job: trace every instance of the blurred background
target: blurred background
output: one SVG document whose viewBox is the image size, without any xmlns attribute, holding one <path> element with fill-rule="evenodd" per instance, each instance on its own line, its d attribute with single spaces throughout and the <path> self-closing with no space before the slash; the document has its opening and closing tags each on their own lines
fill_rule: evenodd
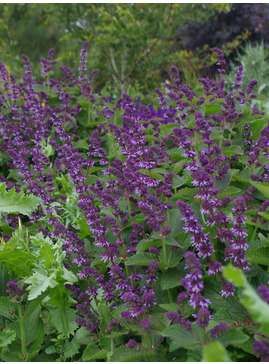
<svg viewBox="0 0 269 364">
<path fill-rule="evenodd" d="M 252 79 L 258 79 L 259 91 L 266 99 L 269 95 L 269 4 L 197 4 L 76 4 L 0 4 L 0 44 L 1 62 L 5 64 L 10 72 L 19 78 L 23 73 L 23 63 L 20 56 L 23 52 L 29 57 L 35 76 L 40 77 L 40 57 L 46 57 L 49 49 L 54 48 L 58 65 L 71 67 L 75 72 L 77 68 L 81 45 L 85 40 L 89 40 L 88 67 L 90 71 L 99 69 L 93 83 L 94 91 L 116 98 L 124 91 L 143 100 L 153 94 L 155 87 L 160 87 L 161 83 L 169 79 L 169 69 L 172 64 L 178 67 L 183 82 L 191 85 L 196 92 L 203 86 L 196 80 L 201 77 L 215 77 L 217 71 L 215 54 L 210 49 L 215 46 L 222 48 L 228 62 L 225 79 L 233 81 L 238 64 L 243 63 L 245 70 L 245 85 Z"/>
</svg>

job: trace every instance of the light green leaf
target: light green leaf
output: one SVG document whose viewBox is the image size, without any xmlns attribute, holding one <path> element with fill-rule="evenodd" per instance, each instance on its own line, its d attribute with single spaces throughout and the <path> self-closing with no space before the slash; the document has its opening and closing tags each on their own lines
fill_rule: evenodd
<svg viewBox="0 0 269 364">
<path fill-rule="evenodd" d="M 28 251 L 24 251 L 16 249 L 11 249 L 6 246 L 7 247 L 0 247 L 0 263 L 7 267 L 9 269 L 13 272 L 19 277 L 21 277 L 28 276 L 33 266 L 34 260 L 34 256 Z"/>
<path fill-rule="evenodd" d="M 53 308 L 49 308 L 49 311 L 51 319 L 50 322 L 53 327 L 60 333 L 66 335 L 68 338 L 70 334 L 74 335 L 75 330 L 78 328 L 78 324 L 74 321 L 77 317 L 74 310 L 70 308 L 66 309 Z"/>
<path fill-rule="evenodd" d="M 223 267 L 223 271 L 224 277 L 239 287 L 243 287 L 242 293 L 243 297 L 241 300 L 242 303 L 248 310 L 252 315 L 255 321 L 256 322 L 261 324 L 260 332 L 265 334 L 269 334 L 269 305 L 264 301 L 262 299 L 250 285 L 247 281 L 243 273 L 237 268 L 232 267 L 232 265 L 228 265 L 230 266 Z"/>
<path fill-rule="evenodd" d="M 100 349 L 95 345 L 92 343 L 90 343 L 86 348 L 83 353 L 82 360 L 85 361 L 92 361 L 95 359 L 106 359 L 108 351 L 105 349 Z"/>
<path fill-rule="evenodd" d="M 232 361 L 229 356 L 227 351 L 226 350 L 220 342 L 214 342 L 204 346 L 203 356 L 203 360 L 206 362 L 232 362 Z"/>
<path fill-rule="evenodd" d="M 260 264 L 264 265 L 269 266 L 269 248 L 267 247 L 263 247 L 255 250 L 248 253 L 248 251 L 246 257 L 249 263 L 256 264 Z"/>
<path fill-rule="evenodd" d="M 197 340 L 194 337 L 190 331 L 187 331 L 182 327 L 178 325 L 172 325 L 166 329 L 162 332 L 162 335 L 165 337 L 169 337 L 177 341 L 180 346 L 181 344 L 184 348 L 186 344 L 189 345 L 197 344 Z"/>
<path fill-rule="evenodd" d="M 241 271 L 237 268 L 234 267 L 230 264 L 224 267 L 223 268 L 223 272 L 226 279 L 227 279 L 239 287 L 244 287 L 246 283 L 246 279 L 242 271 Z"/>
<path fill-rule="evenodd" d="M 6 192 L 6 185 L 1 183 L 0 192 L 0 212 L 11 213 L 18 213 L 29 216 L 40 204 L 42 200 L 39 198 L 31 194 L 25 196 L 23 191 L 16 193 L 14 188 Z"/>
<path fill-rule="evenodd" d="M 253 182 L 251 180 L 251 184 L 254 186 L 267 197 L 269 198 L 269 183 Z"/>
<path fill-rule="evenodd" d="M 25 280 L 25 283 L 29 285 L 27 288 L 28 292 L 29 290 L 28 298 L 29 300 L 33 300 L 44 292 L 50 287 L 52 288 L 56 286 L 58 284 L 55 280 L 55 274 L 54 274 L 50 276 L 47 275 L 48 272 L 44 269 L 40 268 L 37 268 L 31 276 Z"/>
<path fill-rule="evenodd" d="M 15 312 L 15 304 L 14 302 L 10 302 L 10 299 L 7 297 L 0 297 L 0 315 L 1 315 L 7 318 L 12 318 L 12 316 L 9 311 L 12 310 Z"/>
<path fill-rule="evenodd" d="M 147 253 L 139 253 L 141 254 L 137 254 L 128 258 L 125 263 L 127 265 L 139 265 L 148 266 L 151 262 L 155 260 L 155 256 L 153 254 Z"/>
<path fill-rule="evenodd" d="M 246 335 L 241 332 L 234 329 L 229 328 L 226 332 L 221 335 L 219 339 L 224 346 L 233 345 L 241 344 L 245 342 L 249 339 L 249 336 Z"/>
<path fill-rule="evenodd" d="M 114 352 L 110 359 L 114 362 L 131 362 L 148 361 L 146 362 L 154 361 L 156 360 L 154 352 L 140 347 L 135 347 L 131 349 L 130 349 L 125 346 L 120 346 L 122 347 L 116 348 Z"/>
<path fill-rule="evenodd" d="M 15 331 L 7 330 L 5 330 L 0 332 L 0 347 L 7 347 L 10 343 L 14 341 L 16 337 L 16 335 Z"/>
<path fill-rule="evenodd" d="M 65 342 L 64 344 L 64 348 L 63 355 L 64 359 L 72 358 L 73 356 L 79 352 L 80 345 L 74 339 L 70 342 Z"/>
</svg>

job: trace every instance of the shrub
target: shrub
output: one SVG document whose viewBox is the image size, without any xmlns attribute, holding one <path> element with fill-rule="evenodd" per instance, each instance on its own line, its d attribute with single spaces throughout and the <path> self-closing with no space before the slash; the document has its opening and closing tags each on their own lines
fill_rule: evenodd
<svg viewBox="0 0 269 364">
<path fill-rule="evenodd" d="M 216 82 L 205 78 L 198 80 L 204 87 L 203 93 L 197 95 L 188 85 L 181 85 L 178 68 L 171 66 L 172 83 L 166 83 L 167 95 L 156 89 L 160 110 L 137 104 L 125 92 L 115 104 L 91 93 L 92 73 L 88 76 L 86 63 L 87 47 L 86 41 L 82 48 L 78 75 L 66 67 L 60 67 L 63 77 L 59 80 L 52 79 L 53 49 L 46 58 L 41 58 L 43 81 L 33 80 L 28 59 L 24 54 L 25 74 L 18 83 L 1 63 L 1 119 L 2 182 L 0 196 L 2 242 L 0 257 L 7 289 L 0 299 L 0 312 L 5 323 L 0 335 L 1 359 L 7 361 L 50 361 L 55 360 L 96 361 L 198 361 L 203 356 L 205 360 L 255 360 L 268 358 L 268 265 L 268 163 L 268 119 L 250 104 L 255 97 L 253 92 L 257 82 L 253 80 L 242 90 L 243 67 L 238 69 L 232 92 L 226 93 L 223 76 L 226 61 L 220 49 L 216 48 L 220 77 Z"/>
</svg>

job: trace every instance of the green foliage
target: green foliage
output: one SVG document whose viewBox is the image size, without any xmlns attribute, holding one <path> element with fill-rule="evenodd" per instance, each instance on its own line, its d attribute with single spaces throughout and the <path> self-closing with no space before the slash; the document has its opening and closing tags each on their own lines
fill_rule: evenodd
<svg viewBox="0 0 269 364">
<path fill-rule="evenodd" d="M 209 362 L 232 362 L 227 351 L 225 349 L 220 342 L 216 341 L 218 342 L 211 343 L 205 346 L 204 345 L 203 356 L 204 361 Z"/>
<path fill-rule="evenodd" d="M 250 82 L 250 81 L 254 79 L 258 80 L 258 84 L 257 93 L 262 96 L 260 101 L 255 100 L 255 104 L 260 108 L 267 112 L 269 105 L 268 101 L 269 95 L 269 55 L 268 48 L 265 47 L 263 42 L 259 43 L 261 44 L 256 43 L 255 45 L 248 43 L 237 51 L 237 57 L 236 62 L 231 62 L 231 70 L 229 74 L 223 77 L 227 80 L 230 85 L 235 79 L 235 75 L 237 71 L 238 65 L 242 64 L 244 68 L 243 88 Z"/>
<path fill-rule="evenodd" d="M 226 278 L 237 286 L 243 288 L 242 292 L 243 296 L 241 300 L 242 303 L 252 315 L 255 321 L 260 324 L 260 332 L 264 334 L 269 334 L 269 307 L 260 297 L 247 281 L 244 275 L 240 270 L 229 265 L 223 268 L 223 273 Z"/>
<path fill-rule="evenodd" d="M 14 188 L 6 192 L 6 185 L 1 183 L 0 188 L 0 212 L 13 213 L 18 213 L 29 216 L 36 208 L 40 205 L 41 199 L 32 195 L 24 195 L 23 191 L 16 193 Z"/>
<path fill-rule="evenodd" d="M 15 340 L 16 335 L 15 331 L 6 330 L 1 332 L 0 333 L 0 348 L 6 347 Z"/>
</svg>

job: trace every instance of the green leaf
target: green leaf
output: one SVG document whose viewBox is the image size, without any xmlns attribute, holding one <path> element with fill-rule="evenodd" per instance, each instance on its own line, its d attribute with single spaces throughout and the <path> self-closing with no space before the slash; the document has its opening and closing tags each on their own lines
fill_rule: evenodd
<svg viewBox="0 0 269 364">
<path fill-rule="evenodd" d="M 10 299 L 7 297 L 0 297 L 0 315 L 1 315 L 7 318 L 11 319 L 12 317 L 12 315 L 8 312 L 11 310 L 13 310 L 15 313 L 15 304 L 14 302 L 10 302 Z"/>
<path fill-rule="evenodd" d="M 49 308 L 49 311 L 51 319 L 50 322 L 53 327 L 60 333 L 66 335 L 68 338 L 70 334 L 74 335 L 75 330 L 78 328 L 78 324 L 74 321 L 77 317 L 75 312 L 74 310 L 70 308 L 66 309 L 53 308 Z"/>
<path fill-rule="evenodd" d="M 76 141 L 73 145 L 74 148 L 89 150 L 89 143 L 88 143 L 84 140 L 83 139 L 81 140 Z"/>
<path fill-rule="evenodd" d="M 51 288 L 55 287 L 58 283 L 55 280 L 55 274 L 51 275 L 53 276 L 48 276 L 47 273 L 48 273 L 45 269 L 41 268 L 37 268 L 31 276 L 25 280 L 25 283 L 29 285 L 27 288 L 28 292 L 29 290 L 28 298 L 29 300 L 33 300 L 44 292 L 50 287 Z"/>
<path fill-rule="evenodd" d="M 148 266 L 151 262 L 155 260 L 155 258 L 154 254 L 148 253 L 139 253 L 141 254 L 137 254 L 128 258 L 125 263 L 127 265 L 139 265 Z"/>
<path fill-rule="evenodd" d="M 268 121 L 266 117 L 261 119 L 256 119 L 255 122 L 250 125 L 249 131 L 252 132 L 252 138 L 253 140 L 257 140 L 261 135 L 261 131 L 268 126 Z"/>
<path fill-rule="evenodd" d="M 249 263 L 254 264 L 260 264 L 264 265 L 269 266 L 269 248 L 267 247 L 263 247 L 250 252 L 247 252 L 246 257 Z"/>
<path fill-rule="evenodd" d="M 253 182 L 251 180 L 251 184 L 254 186 L 268 198 L 269 198 L 269 183 Z"/>
<path fill-rule="evenodd" d="M 204 345 L 203 356 L 203 360 L 206 362 L 232 362 L 232 361 L 229 356 L 228 353 L 221 343 L 217 341 L 218 342 L 211 343 L 205 346 Z"/>
<path fill-rule="evenodd" d="M 245 342 L 249 339 L 249 336 L 246 335 L 241 332 L 234 329 L 229 328 L 226 332 L 221 335 L 219 339 L 224 346 L 233 345 L 241 344 Z"/>
<path fill-rule="evenodd" d="M 184 273 L 183 272 L 179 272 L 178 270 L 174 268 L 175 269 L 170 269 L 164 272 L 161 277 L 160 281 L 161 285 L 161 289 L 164 290 L 176 287 L 181 285 L 180 280 L 184 277 Z"/>
<path fill-rule="evenodd" d="M 183 188 L 178 191 L 177 192 L 173 197 L 177 199 L 181 197 L 193 195 L 196 195 L 198 191 L 198 188 L 189 188 L 185 187 L 187 188 Z"/>
<path fill-rule="evenodd" d="M 186 347 L 186 345 L 194 345 L 198 343 L 190 331 L 186 331 L 184 328 L 178 325 L 172 325 L 166 329 L 162 332 L 162 335 L 165 337 L 169 337 L 175 340 L 176 340 L 179 345 L 179 346 Z"/>
<path fill-rule="evenodd" d="M 109 350 L 104 349 L 100 349 L 95 345 L 92 343 L 86 347 L 86 348 L 83 353 L 82 358 L 83 361 L 94 361 L 94 359 L 106 359 L 108 351 Z"/>
<path fill-rule="evenodd" d="M 7 267 L 9 269 L 13 272 L 19 277 L 24 277 L 29 275 L 34 263 L 34 256 L 28 251 L 24 251 L 16 249 L 10 249 L 7 247 L 0 247 L 0 263 Z"/>
<path fill-rule="evenodd" d="M 242 192 L 241 191 L 240 189 L 232 186 L 228 186 L 223 192 L 224 193 L 219 194 L 218 197 L 221 198 L 226 197 L 224 196 L 228 196 Z"/>
<path fill-rule="evenodd" d="M 73 356 L 79 352 L 80 345 L 73 339 L 71 342 L 65 342 L 64 344 L 64 348 L 63 355 L 64 359 L 72 358 Z"/>
<path fill-rule="evenodd" d="M 5 330 L 0 332 L 0 347 L 7 347 L 10 343 L 14 341 L 16 337 L 16 335 L 15 331 L 7 330 Z"/>
<path fill-rule="evenodd" d="M 222 107 L 217 105 L 211 105 L 207 106 L 207 107 L 205 111 L 205 116 L 212 114 L 217 113 L 221 111 Z"/>
<path fill-rule="evenodd" d="M 115 350 L 110 359 L 111 361 L 116 362 L 129 362 L 148 361 L 146 362 L 154 361 L 155 356 L 153 351 L 147 350 L 143 348 L 139 347 L 135 347 L 130 349 L 125 346 L 121 346 L 121 347 L 115 349 Z"/>
<path fill-rule="evenodd" d="M 269 334 L 269 305 L 265 303 L 262 299 L 250 285 L 247 281 L 243 273 L 237 268 L 233 268 L 231 264 L 229 266 L 223 267 L 223 271 L 224 277 L 239 287 L 243 287 L 242 293 L 243 297 L 241 300 L 242 304 L 247 308 L 252 315 L 255 321 L 261 325 L 260 332 L 265 334 Z"/>
<path fill-rule="evenodd" d="M 244 153 L 243 151 L 240 147 L 235 145 L 233 145 L 223 148 L 223 155 L 227 156 L 231 156 L 239 154 L 240 155 L 244 155 Z"/>
<path fill-rule="evenodd" d="M 168 311 L 177 312 L 179 308 L 179 306 L 175 303 L 170 303 L 168 304 L 160 304 L 160 307 L 164 309 L 164 310 L 170 312 Z"/>
<path fill-rule="evenodd" d="M 40 348 L 44 339 L 44 325 L 40 317 L 41 309 L 40 305 L 38 306 L 37 306 L 35 310 L 33 310 L 31 314 L 25 317 L 24 321 L 25 333 L 25 339 L 27 343 L 29 343 L 27 350 L 31 353 L 30 354 L 29 360 L 30 359 L 36 355 L 40 350 Z"/>
<path fill-rule="evenodd" d="M 244 273 L 230 264 L 224 267 L 223 266 L 223 271 L 225 278 L 232 282 L 237 286 L 240 287 L 244 287 L 246 283 L 246 278 L 244 277 Z"/>
<path fill-rule="evenodd" d="M 6 192 L 6 185 L 1 183 L 0 188 L 0 212 L 11 213 L 18 213 L 29 216 L 40 204 L 42 200 L 39 198 L 31 194 L 24 196 L 23 191 L 16 193 L 14 188 Z"/>
</svg>

